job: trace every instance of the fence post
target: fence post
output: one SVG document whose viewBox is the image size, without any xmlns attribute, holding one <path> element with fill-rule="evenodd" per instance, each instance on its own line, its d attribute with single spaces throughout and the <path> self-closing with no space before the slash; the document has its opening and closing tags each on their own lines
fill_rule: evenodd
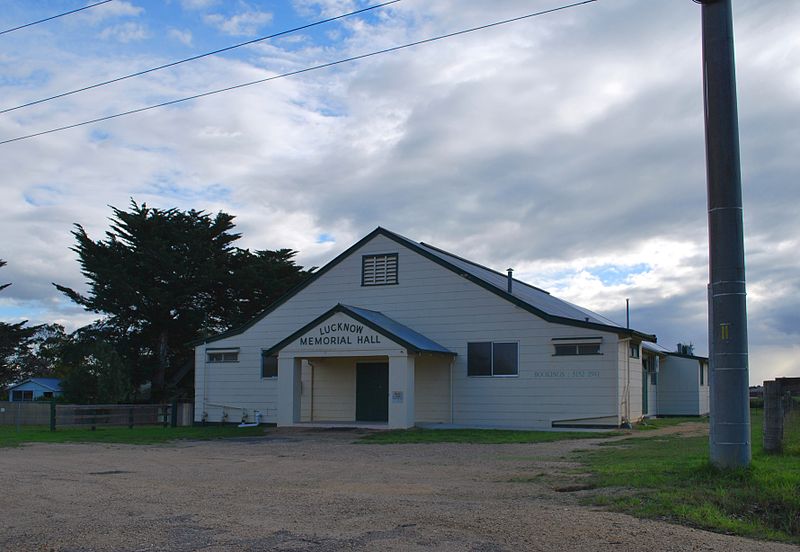
<svg viewBox="0 0 800 552">
<path fill-rule="evenodd" d="M 50 431 L 52 432 L 56 431 L 56 400 L 54 396 L 50 402 Z"/>
<path fill-rule="evenodd" d="M 777 381 L 765 381 L 763 386 L 764 390 L 763 447 L 764 451 L 770 453 L 780 453 L 782 450 L 784 411 L 783 405 L 782 388 L 781 383 Z"/>
<path fill-rule="evenodd" d="M 134 409 L 133 407 L 129 407 L 128 412 L 128 425 L 129 429 L 133 429 L 134 425 Z"/>
<path fill-rule="evenodd" d="M 168 406 L 167 404 L 163 404 L 158 408 L 162 409 L 163 426 L 164 428 L 168 427 L 169 422 L 168 417 Z"/>
<path fill-rule="evenodd" d="M 172 428 L 177 427 L 178 417 L 178 400 L 173 400 L 171 404 L 171 417 L 170 424 Z"/>
</svg>

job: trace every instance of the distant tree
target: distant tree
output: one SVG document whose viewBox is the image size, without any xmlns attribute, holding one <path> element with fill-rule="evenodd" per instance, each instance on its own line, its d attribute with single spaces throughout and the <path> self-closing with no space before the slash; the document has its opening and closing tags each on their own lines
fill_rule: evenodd
<svg viewBox="0 0 800 552">
<path fill-rule="evenodd" d="M 9 357 L 9 363 L 14 366 L 21 379 L 29 377 L 57 377 L 61 360 L 62 348 L 69 338 L 61 324 L 44 324 L 32 327 L 33 333 L 17 349 L 15 353 Z"/>
<path fill-rule="evenodd" d="M 19 367 L 13 359 L 25 350 L 29 339 L 34 335 L 39 327 L 25 327 L 27 321 L 10 324 L 5 322 L 0 322 L 0 389 L 3 389 L 10 384 L 24 377 L 24 374 L 20 372 Z M 0 285 L 0 292 L 12 284 L 7 283 Z M 0 259 L 0 267 L 4 266 L 8 263 Z"/>
<path fill-rule="evenodd" d="M 65 401 L 80 404 L 112 404 L 129 402 L 135 395 L 130 373 L 121 357 L 110 343 L 98 338 L 98 334 L 92 330 L 88 332 L 79 330 L 72 335 L 61 351 L 62 362 L 60 366 L 61 378 L 61 387 Z"/>
<path fill-rule="evenodd" d="M 112 207 L 111 225 L 103 240 L 94 241 L 79 224 L 73 232 L 77 244 L 72 248 L 78 255 L 82 271 L 87 280 L 90 291 L 85 295 L 63 286 L 53 284 L 71 299 L 88 310 L 103 315 L 102 327 L 127 365 L 133 384 L 151 380 L 154 400 L 165 399 L 166 383 L 193 359 L 193 352 L 188 343 L 200 337 L 227 329 L 242 322 L 263 309 L 278 296 L 305 278 L 309 274 L 292 261 L 295 252 L 288 250 L 250 252 L 231 245 L 241 236 L 233 231 L 233 216 L 220 212 L 213 216 L 202 211 L 150 208 L 132 201 L 128 212 Z"/>
</svg>

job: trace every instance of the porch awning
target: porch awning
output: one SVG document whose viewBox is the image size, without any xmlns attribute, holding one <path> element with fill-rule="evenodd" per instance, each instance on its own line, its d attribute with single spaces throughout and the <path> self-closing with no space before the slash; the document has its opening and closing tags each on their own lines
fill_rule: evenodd
<svg viewBox="0 0 800 552">
<path fill-rule="evenodd" d="M 379 312 L 358 307 L 338 304 L 331 309 L 268 349 L 264 354 L 274 354 L 292 344 L 305 345 L 313 349 L 326 346 L 335 347 L 341 346 L 369 348 L 374 342 L 372 337 L 363 332 L 365 327 L 414 353 L 432 353 L 456 356 L 455 353 L 423 335 Z"/>
</svg>

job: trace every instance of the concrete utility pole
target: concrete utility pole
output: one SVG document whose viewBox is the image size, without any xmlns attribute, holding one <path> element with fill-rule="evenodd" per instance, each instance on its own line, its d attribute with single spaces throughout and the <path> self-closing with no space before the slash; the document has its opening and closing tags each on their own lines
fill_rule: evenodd
<svg viewBox="0 0 800 552">
<path fill-rule="evenodd" d="M 731 0 L 694 0 L 702 5 L 702 27 L 709 238 L 709 290 L 710 422 L 710 460 L 714 465 L 726 468 L 747 467 L 751 460 L 748 358 L 742 200 Z"/>
</svg>

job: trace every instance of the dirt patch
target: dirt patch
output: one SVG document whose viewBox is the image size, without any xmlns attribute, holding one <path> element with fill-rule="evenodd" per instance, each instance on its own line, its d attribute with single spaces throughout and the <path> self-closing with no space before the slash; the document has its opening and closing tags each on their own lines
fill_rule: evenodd
<svg viewBox="0 0 800 552">
<path fill-rule="evenodd" d="M 734 551 L 798 550 L 793 547 L 726 536 L 579 506 L 582 466 L 572 461 L 572 451 L 594 447 L 594 440 L 518 445 L 356 445 L 357 432 L 269 430 L 268 438 L 146 446 L 85 444 L 35 445 L 0 450 L 0 485 L 3 489 L 0 551 L 52 550 L 66 552 L 105 550 L 122 551 L 248 551 L 281 550 L 325 552 L 338 550 L 435 551 L 468 551 L 485 552 L 531 550 L 621 551 L 630 550 L 715 550 Z M 655 437 L 663 429 L 640 433 Z"/>
</svg>

